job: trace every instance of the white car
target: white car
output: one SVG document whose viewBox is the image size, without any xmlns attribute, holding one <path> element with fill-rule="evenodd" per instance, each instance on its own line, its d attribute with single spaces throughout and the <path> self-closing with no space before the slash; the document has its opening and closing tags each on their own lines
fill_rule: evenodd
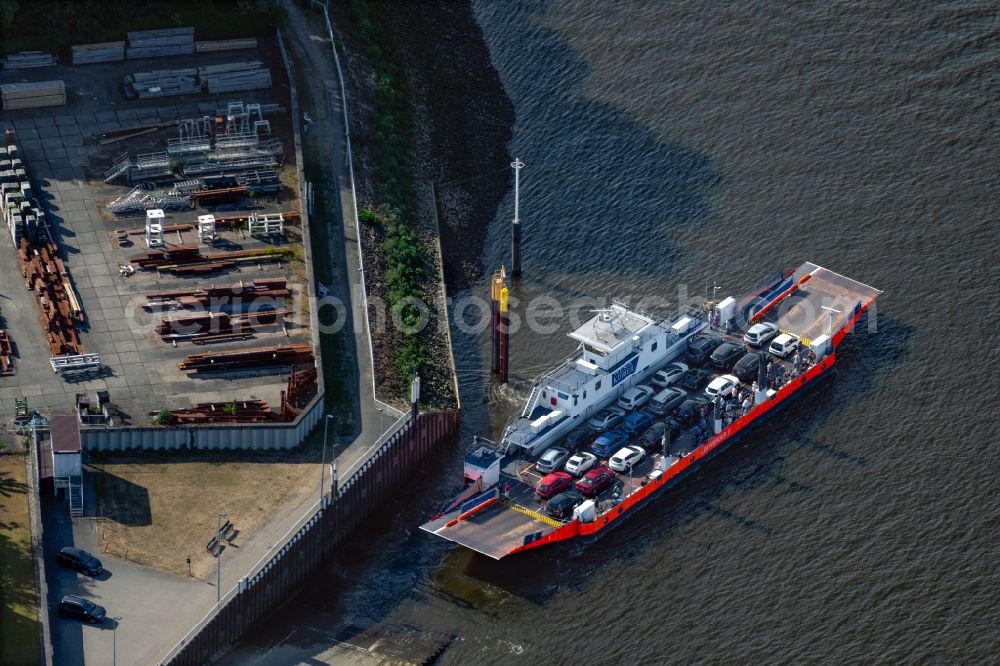
<svg viewBox="0 0 1000 666">
<path fill-rule="evenodd" d="M 565 471 L 576 476 L 581 476 L 595 465 L 598 460 L 596 456 L 588 452 L 581 452 L 573 455 L 566 463 L 564 467 Z"/>
<path fill-rule="evenodd" d="M 609 460 L 609 466 L 613 471 L 623 472 L 627 471 L 630 467 L 635 465 L 642 461 L 645 456 L 645 451 L 639 446 L 630 445 L 622 448 Z"/>
<path fill-rule="evenodd" d="M 779 358 L 784 358 L 794 351 L 798 349 L 800 341 L 799 337 L 791 334 L 783 333 L 772 340 L 768 351 Z"/>
<path fill-rule="evenodd" d="M 637 409 L 645 404 L 654 395 L 654 391 L 651 387 L 643 385 L 638 385 L 626 390 L 618 400 L 618 406 L 627 411 L 631 411 Z"/>
<path fill-rule="evenodd" d="M 743 338 L 746 343 L 752 346 L 759 347 L 763 345 L 776 336 L 779 330 L 777 325 L 772 323 L 756 323 L 746 333 Z"/>
<path fill-rule="evenodd" d="M 727 397 L 734 393 L 740 382 L 738 378 L 733 375 L 722 375 L 712 380 L 706 388 L 705 393 L 708 397 L 713 398 L 717 396 Z"/>
<path fill-rule="evenodd" d="M 676 382 L 689 368 L 687 364 L 679 362 L 673 362 L 668 364 L 654 374 L 651 378 L 651 383 L 661 388 L 669 386 Z"/>
</svg>

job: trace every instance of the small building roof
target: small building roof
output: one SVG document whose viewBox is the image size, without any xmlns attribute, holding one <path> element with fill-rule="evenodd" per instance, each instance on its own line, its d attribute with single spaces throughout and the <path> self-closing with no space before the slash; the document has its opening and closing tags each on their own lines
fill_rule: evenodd
<svg viewBox="0 0 1000 666">
<path fill-rule="evenodd" d="M 53 416 L 51 419 L 51 433 L 52 449 L 53 453 L 80 453 L 82 449 L 79 419 L 75 416 Z"/>
<path fill-rule="evenodd" d="M 632 311 L 618 304 L 614 303 L 600 312 L 569 334 L 571 338 L 605 352 L 610 352 L 631 338 L 650 325 L 654 324 L 653 320 L 641 314 Z"/>
</svg>

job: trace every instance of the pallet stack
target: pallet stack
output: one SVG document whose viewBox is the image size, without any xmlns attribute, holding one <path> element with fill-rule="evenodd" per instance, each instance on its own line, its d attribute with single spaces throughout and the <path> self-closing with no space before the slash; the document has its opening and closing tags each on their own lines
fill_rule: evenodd
<svg viewBox="0 0 1000 666">
<path fill-rule="evenodd" d="M 290 365 L 314 365 L 313 349 L 307 344 L 286 345 L 197 354 L 189 356 L 179 363 L 179 369 L 201 372 L 228 371 Z"/>
<path fill-rule="evenodd" d="M 75 45 L 71 47 L 72 64 L 76 65 L 98 63 L 123 61 L 125 58 L 125 41 L 109 42 L 79 45 Z"/>
<path fill-rule="evenodd" d="M 15 247 L 19 246 L 22 236 L 34 238 L 44 213 L 34 197 L 25 167 L 19 156 L 16 144 L 0 146 L 0 204 L 2 204 L 2 217 L 7 226 Z"/>
<path fill-rule="evenodd" d="M 127 59 L 171 56 L 180 55 L 189 55 L 195 52 L 194 27 L 183 27 L 141 31 L 131 31 L 127 33 L 128 46 L 126 50 Z"/>
<path fill-rule="evenodd" d="M 145 99 L 199 93 L 201 89 L 197 79 L 197 70 L 193 68 L 187 69 L 165 70 L 158 70 L 146 72 L 134 72 L 125 76 L 125 89 L 126 95 Z"/>
<path fill-rule="evenodd" d="M 263 67 L 263 63 L 259 61 L 248 61 L 243 62 L 204 66 L 198 68 L 198 75 L 205 92 L 212 94 L 217 93 L 262 89 L 271 87 L 271 78 L 269 70 Z"/>
<path fill-rule="evenodd" d="M 257 49 L 257 42 L 256 38 L 245 38 L 243 39 L 215 40 L 216 41 L 199 41 L 195 42 L 195 49 L 196 53 L 204 53 L 230 50 L 253 49 Z"/>
<path fill-rule="evenodd" d="M 12 83 L 0 85 L 0 96 L 4 110 L 12 110 L 62 105 L 66 104 L 66 94 L 65 85 L 62 80 L 28 83 Z"/>
<path fill-rule="evenodd" d="M 10 54 L 3 58 L 0 62 L 5 70 L 34 68 L 50 66 L 58 64 L 56 57 L 51 54 L 40 51 L 23 51 L 16 53 Z"/>
</svg>

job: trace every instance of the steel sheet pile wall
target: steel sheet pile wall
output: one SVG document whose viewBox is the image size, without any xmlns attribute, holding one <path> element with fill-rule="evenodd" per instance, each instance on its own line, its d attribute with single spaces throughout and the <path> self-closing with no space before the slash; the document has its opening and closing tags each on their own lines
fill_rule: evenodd
<svg viewBox="0 0 1000 666">
<path fill-rule="evenodd" d="M 336 498 L 329 499 L 275 554 L 273 558 L 251 573 L 223 603 L 220 609 L 187 637 L 185 643 L 166 657 L 162 663 L 181 666 L 206 664 L 215 659 L 276 607 L 290 599 L 340 543 L 365 521 L 397 488 L 411 478 L 414 470 L 426 456 L 454 438 L 458 430 L 459 412 L 451 411 L 420 415 L 388 440 L 368 462 L 341 486 Z"/>
</svg>

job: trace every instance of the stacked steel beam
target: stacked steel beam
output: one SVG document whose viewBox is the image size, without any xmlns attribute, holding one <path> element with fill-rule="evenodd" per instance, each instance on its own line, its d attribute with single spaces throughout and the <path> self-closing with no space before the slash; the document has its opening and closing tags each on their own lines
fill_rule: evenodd
<svg viewBox="0 0 1000 666">
<path fill-rule="evenodd" d="M 205 423 L 262 423 L 274 420 L 274 416 L 269 407 L 267 402 L 262 400 L 242 401 L 235 400 L 230 402 L 193 403 L 190 409 L 179 409 L 170 411 L 176 423 L 182 424 Z M 149 415 L 156 415 L 155 411 Z"/>
<path fill-rule="evenodd" d="M 128 46 L 126 54 L 128 59 L 182 55 L 189 55 L 195 52 L 194 27 L 181 27 L 153 30 L 127 32 Z"/>
<path fill-rule="evenodd" d="M 58 64 L 56 58 L 52 54 L 40 51 L 24 51 L 10 54 L 0 60 L 5 70 L 34 68 L 50 66 Z"/>
<path fill-rule="evenodd" d="M 257 49 L 257 42 L 256 38 L 239 38 L 235 39 L 207 41 L 199 41 L 195 42 L 195 49 L 197 53 L 203 53 L 229 50 L 252 49 Z"/>
<path fill-rule="evenodd" d="M 0 330 L 0 376 L 9 376 L 15 374 L 14 370 L 13 349 L 12 342 L 6 330 Z"/>
<path fill-rule="evenodd" d="M 60 80 L 51 81 L 24 83 L 11 83 L 0 85 L 0 96 L 5 110 L 13 110 L 62 105 L 66 104 L 66 91 L 64 82 Z"/>
<path fill-rule="evenodd" d="M 248 61 L 198 67 L 198 77 L 206 93 L 218 93 L 238 91 L 262 89 L 271 87 L 271 78 L 269 70 L 263 67 L 263 63 L 259 61 Z"/>
<path fill-rule="evenodd" d="M 281 260 L 290 252 L 283 248 L 276 249 L 272 247 L 202 254 L 198 246 L 178 246 L 163 250 L 156 250 L 131 258 L 130 262 L 145 270 L 155 270 L 176 275 L 200 275 L 222 270 L 231 270 L 241 263 L 275 261 Z"/>
<path fill-rule="evenodd" d="M 226 312 L 206 312 L 163 320 L 157 325 L 156 331 L 163 341 L 188 340 L 197 343 L 249 337 L 263 329 L 283 325 L 287 310 L 268 309 L 230 315 Z"/>
<path fill-rule="evenodd" d="M 267 278 L 196 290 L 181 290 L 150 293 L 146 295 L 147 303 L 144 308 L 149 311 L 158 311 L 187 308 L 204 309 L 219 305 L 245 304 L 252 309 L 257 308 L 264 304 L 278 304 L 291 295 L 284 278 Z"/>
<path fill-rule="evenodd" d="M 302 408 L 315 396 L 318 387 L 316 367 L 300 368 L 293 366 L 288 381 L 286 390 L 281 392 L 281 406 L 278 417 L 283 421 L 293 421 L 299 414 Z"/>
<path fill-rule="evenodd" d="M 122 61 L 125 59 L 125 41 L 115 41 L 111 42 L 77 45 L 71 46 L 71 52 L 72 62 L 74 65 L 98 63 Z"/>
<path fill-rule="evenodd" d="M 292 344 L 277 346 L 252 348 L 230 351 L 211 352 L 189 356 L 179 363 L 179 369 L 200 372 L 216 372 L 276 366 L 299 365 L 312 365 L 314 361 L 312 348 L 306 344 Z"/>
</svg>

